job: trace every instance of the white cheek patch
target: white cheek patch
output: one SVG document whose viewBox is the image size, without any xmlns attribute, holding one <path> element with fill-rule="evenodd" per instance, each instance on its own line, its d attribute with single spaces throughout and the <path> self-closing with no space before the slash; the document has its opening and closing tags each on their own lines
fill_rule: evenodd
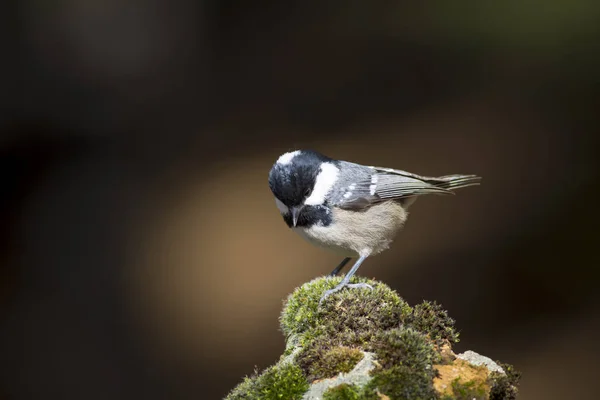
<svg viewBox="0 0 600 400">
<path fill-rule="evenodd" d="M 285 165 L 290 163 L 294 157 L 295 157 L 301 153 L 300 149 L 295 151 L 289 152 L 288 152 L 280 156 L 277 161 L 277 164 L 281 165 Z"/>
<path fill-rule="evenodd" d="M 338 168 L 333 163 L 323 163 L 319 173 L 316 178 L 314 187 L 311 195 L 304 202 L 305 205 L 320 205 L 324 203 L 327 195 L 337 180 L 339 172 Z"/>
<path fill-rule="evenodd" d="M 279 210 L 281 214 L 289 214 L 289 208 L 283 203 L 279 200 L 280 199 L 275 198 L 276 205 Z"/>
</svg>

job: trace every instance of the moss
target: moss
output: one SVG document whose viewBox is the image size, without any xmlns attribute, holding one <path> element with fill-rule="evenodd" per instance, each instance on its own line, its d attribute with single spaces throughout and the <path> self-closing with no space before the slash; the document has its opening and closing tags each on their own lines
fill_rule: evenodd
<svg viewBox="0 0 600 400">
<path fill-rule="evenodd" d="M 483 400 L 487 399 L 488 389 L 483 382 L 480 382 L 476 380 L 463 381 L 458 377 L 452 381 L 451 386 L 453 394 L 454 394 L 453 399 L 458 400 Z"/>
<path fill-rule="evenodd" d="M 375 332 L 395 327 L 404 321 L 412 312 L 411 307 L 398 296 L 394 291 L 384 284 L 363 278 L 353 277 L 352 283 L 363 282 L 368 283 L 373 286 L 373 290 L 365 289 L 342 290 L 330 296 L 319 306 L 319 300 L 325 291 L 334 287 L 341 281 L 341 276 L 332 278 L 318 278 L 298 288 L 289 296 L 280 319 L 282 331 L 288 338 L 292 336 L 297 337 L 298 345 L 305 346 L 319 336 L 326 336 L 332 341 L 332 345 L 360 345 L 369 341 Z"/>
<path fill-rule="evenodd" d="M 399 365 L 406 366 L 415 370 L 429 370 L 433 375 L 433 370 L 432 366 L 434 362 L 438 361 L 439 357 L 432 344 L 425 335 L 411 328 L 401 327 L 378 333 L 373 343 L 369 346 L 369 350 L 374 351 L 377 356 L 378 362 L 384 370 L 395 365 Z"/>
<path fill-rule="evenodd" d="M 497 372 L 490 373 L 491 389 L 489 400 L 515 400 L 518 393 L 518 385 L 521 375 L 512 365 L 496 362 L 502 367 L 506 374 L 502 374 Z"/>
<path fill-rule="evenodd" d="M 330 347 L 325 340 L 320 340 L 299 354 L 296 361 L 301 368 L 305 373 L 309 382 L 320 379 L 335 377 L 341 372 L 347 373 L 351 371 L 364 356 L 361 350 L 344 346 L 340 346 Z"/>
<path fill-rule="evenodd" d="M 323 400 L 359 400 L 363 398 L 361 394 L 362 390 L 361 390 L 354 385 L 344 384 L 339 385 L 328 389 L 323 395 Z"/>
<path fill-rule="evenodd" d="M 362 398 L 371 400 L 381 400 L 383 394 L 391 399 L 431 400 L 437 398 L 437 394 L 433 388 L 431 373 L 428 371 L 417 371 L 403 365 L 397 365 L 387 369 L 379 371 L 374 374 L 372 380 L 364 387 L 364 394 Z"/>
<path fill-rule="evenodd" d="M 424 302 L 415 306 L 409 320 L 409 324 L 419 331 L 428 334 L 436 343 L 440 347 L 448 343 L 453 345 L 459 341 L 459 335 L 454 328 L 455 321 L 449 317 L 447 311 L 443 309 L 441 305 L 435 302 L 424 301 Z"/>
<path fill-rule="evenodd" d="M 383 394 L 392 398 L 407 399 L 430 399 L 435 398 L 435 391 L 433 385 L 433 379 L 436 372 L 432 365 L 440 358 L 430 340 L 424 335 L 411 328 L 402 327 L 380 332 L 376 337 L 370 348 L 377 356 L 379 367 L 372 372 L 372 379 L 365 389 L 365 398 L 378 398 L 379 394 Z"/>
<path fill-rule="evenodd" d="M 260 400 L 301 399 L 303 395 L 308 389 L 309 385 L 301 369 L 296 365 L 289 363 L 280 363 L 267 369 L 260 375 L 255 373 L 252 377 L 248 377 L 231 392 L 226 398 L 228 400 L 244 399 L 245 400 Z"/>
</svg>

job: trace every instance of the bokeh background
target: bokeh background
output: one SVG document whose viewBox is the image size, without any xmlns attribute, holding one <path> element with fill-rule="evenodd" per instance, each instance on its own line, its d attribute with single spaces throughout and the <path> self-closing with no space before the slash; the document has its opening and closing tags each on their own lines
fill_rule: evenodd
<svg viewBox="0 0 600 400">
<path fill-rule="evenodd" d="M 282 301 L 296 286 L 330 271 L 339 261 L 336 256 L 310 246 L 288 230 L 278 214 L 267 184 L 268 171 L 279 153 L 308 146 L 336 158 L 405 169 L 419 174 L 477 173 L 484 177 L 483 186 L 461 190 L 457 196 L 420 198 L 392 249 L 364 264 L 359 274 L 385 281 L 412 304 L 427 298 L 442 303 L 456 320 L 462 336 L 458 351 L 470 349 L 515 365 L 522 372 L 521 399 L 597 399 L 600 311 L 598 239 L 600 178 L 598 138 L 600 6 L 592 0 L 408 2 L 285 2 L 117 0 L 63 0 L 51 2 L 25 0 L 4 5 L 4 38 L 0 102 L 0 397 L 4 399 L 221 399 L 245 375 L 274 363 L 285 345 L 277 324 Z"/>
</svg>

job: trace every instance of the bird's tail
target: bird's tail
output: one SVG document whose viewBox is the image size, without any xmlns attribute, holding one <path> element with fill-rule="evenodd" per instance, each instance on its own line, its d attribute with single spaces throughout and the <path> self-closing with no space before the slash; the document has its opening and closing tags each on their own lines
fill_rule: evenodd
<svg viewBox="0 0 600 400">
<path fill-rule="evenodd" d="M 457 174 L 453 175 L 449 175 L 440 177 L 426 179 L 428 183 L 439 188 L 451 191 L 462 188 L 470 186 L 479 185 L 482 178 L 476 175 L 464 175 Z"/>
</svg>

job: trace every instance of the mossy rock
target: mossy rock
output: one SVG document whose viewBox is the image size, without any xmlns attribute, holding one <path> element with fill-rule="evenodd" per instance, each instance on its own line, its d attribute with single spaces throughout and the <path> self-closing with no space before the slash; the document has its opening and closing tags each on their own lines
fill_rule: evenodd
<svg viewBox="0 0 600 400">
<path fill-rule="evenodd" d="M 341 277 L 315 279 L 295 290 L 288 298 L 280 318 L 281 328 L 288 341 L 288 346 L 306 345 L 318 337 L 326 338 L 334 344 L 353 345 L 362 345 L 369 342 L 376 333 L 385 330 L 399 326 L 412 315 L 412 308 L 391 289 L 386 285 L 375 281 L 354 277 L 352 283 L 369 283 L 374 289 L 344 289 L 332 295 L 320 305 L 319 300 L 325 291 L 333 288 L 341 281 Z"/>
<path fill-rule="evenodd" d="M 363 351 L 358 348 L 343 346 L 332 346 L 328 343 L 319 340 L 299 353 L 296 359 L 296 363 L 305 371 L 308 380 L 311 381 L 333 377 L 341 373 L 347 373 L 353 370 L 354 368 L 364 357 Z"/>
<path fill-rule="evenodd" d="M 454 322 L 439 304 L 426 301 L 411 308 L 393 289 L 380 282 L 354 277 L 352 283 L 366 282 L 374 288 L 346 288 L 330 296 L 320 305 L 319 300 L 325 291 L 334 287 L 341 281 L 340 277 L 322 277 L 307 283 L 294 291 L 286 300 L 280 319 L 281 329 L 286 338 L 286 349 L 279 362 L 261 373 L 248 377 L 227 396 L 227 400 L 248 399 L 307 399 L 342 400 L 377 399 L 428 400 L 473 399 L 512 400 L 516 398 L 519 375 L 511 366 L 505 364 L 501 366 L 486 358 L 470 351 L 458 356 L 452 352 L 452 345 L 458 341 L 458 333 L 454 328 Z"/>
</svg>

